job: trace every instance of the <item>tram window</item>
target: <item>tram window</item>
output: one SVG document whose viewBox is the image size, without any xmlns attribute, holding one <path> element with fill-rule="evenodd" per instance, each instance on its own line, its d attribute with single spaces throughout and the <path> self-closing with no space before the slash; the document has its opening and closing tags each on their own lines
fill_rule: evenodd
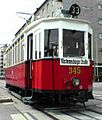
<svg viewBox="0 0 102 120">
<path fill-rule="evenodd" d="M 21 39 L 20 46 L 20 50 L 21 48 L 20 53 L 21 51 L 20 57 L 21 61 L 24 61 L 24 34 L 22 35 L 20 41 Z"/>
<path fill-rule="evenodd" d="M 12 48 L 10 48 L 9 53 L 9 66 L 13 65 L 12 64 Z"/>
<path fill-rule="evenodd" d="M 17 43 L 15 43 L 15 65 L 17 62 Z"/>
<path fill-rule="evenodd" d="M 39 33 L 39 58 L 41 58 L 41 43 L 42 45 L 41 38 L 41 33 Z"/>
<path fill-rule="evenodd" d="M 18 62 L 20 62 L 20 38 L 18 41 Z"/>
<path fill-rule="evenodd" d="M 59 40 L 58 35 L 59 37 L 58 33 L 58 29 L 47 29 L 49 30 L 45 30 L 44 33 L 45 38 L 44 39 L 44 56 L 47 57 L 52 56 L 53 51 L 54 51 L 52 47 L 52 44 L 56 46 L 58 49 L 58 38 Z M 57 53 L 56 55 L 58 55 Z M 58 53 L 58 50 L 57 51 Z"/>
<path fill-rule="evenodd" d="M 24 40 L 22 40 L 21 43 L 21 61 L 25 60 L 24 59 Z"/>
<path fill-rule="evenodd" d="M 10 67 L 12 64 L 12 48 L 10 48 Z"/>
<path fill-rule="evenodd" d="M 91 59 L 91 41 L 92 37 L 90 33 L 88 35 L 88 58 Z"/>
<path fill-rule="evenodd" d="M 35 35 L 35 59 L 37 59 L 37 35 Z"/>
<path fill-rule="evenodd" d="M 64 28 L 63 33 L 63 56 L 66 57 L 71 56 L 69 57 L 78 56 L 84 56 L 85 55 L 84 40 L 84 32 L 80 31 L 72 30 L 65 30 Z"/>
<path fill-rule="evenodd" d="M 27 41 L 27 60 L 29 60 L 33 58 L 32 54 L 33 56 L 33 36 L 32 32 L 29 36 L 28 34 Z"/>
<path fill-rule="evenodd" d="M 13 51 L 11 52 L 13 52 L 12 56 L 13 60 L 13 66 L 14 64 L 14 44 L 13 47 Z"/>
</svg>

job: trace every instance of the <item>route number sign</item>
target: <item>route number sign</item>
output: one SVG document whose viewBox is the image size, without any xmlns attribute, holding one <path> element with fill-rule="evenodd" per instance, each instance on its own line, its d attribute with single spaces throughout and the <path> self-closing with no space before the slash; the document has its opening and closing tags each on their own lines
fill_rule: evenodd
<svg viewBox="0 0 102 120">
<path fill-rule="evenodd" d="M 74 16 L 78 16 L 80 14 L 81 10 L 79 5 L 75 4 L 73 4 L 70 8 L 69 12 L 74 18 Z"/>
</svg>

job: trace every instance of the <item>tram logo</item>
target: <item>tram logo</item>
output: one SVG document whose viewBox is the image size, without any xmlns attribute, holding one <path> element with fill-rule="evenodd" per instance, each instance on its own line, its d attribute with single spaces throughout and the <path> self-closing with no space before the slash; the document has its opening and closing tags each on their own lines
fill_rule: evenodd
<svg viewBox="0 0 102 120">
<path fill-rule="evenodd" d="M 60 61 L 60 65 L 77 65 L 81 66 L 86 65 L 84 66 L 89 66 L 89 60 L 85 59 L 81 59 L 67 58 L 61 58 Z"/>
</svg>

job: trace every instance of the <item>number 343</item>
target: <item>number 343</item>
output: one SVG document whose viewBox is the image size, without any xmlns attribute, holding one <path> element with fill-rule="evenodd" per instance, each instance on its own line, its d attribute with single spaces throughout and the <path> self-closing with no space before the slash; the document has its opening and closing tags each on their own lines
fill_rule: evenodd
<svg viewBox="0 0 102 120">
<path fill-rule="evenodd" d="M 80 74 L 81 72 L 81 71 L 80 67 L 69 67 L 69 74 Z"/>
</svg>

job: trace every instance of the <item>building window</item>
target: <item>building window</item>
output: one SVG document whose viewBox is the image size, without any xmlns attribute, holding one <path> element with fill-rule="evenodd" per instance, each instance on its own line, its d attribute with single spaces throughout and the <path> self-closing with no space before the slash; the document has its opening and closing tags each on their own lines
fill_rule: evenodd
<svg viewBox="0 0 102 120">
<path fill-rule="evenodd" d="M 101 26 L 102 24 L 102 19 L 99 19 L 98 22 Z"/>
<path fill-rule="evenodd" d="M 101 55 L 102 53 L 102 48 L 98 48 L 100 49 L 98 50 Z"/>
<path fill-rule="evenodd" d="M 49 16 L 48 14 L 47 18 L 51 17 Z"/>
<path fill-rule="evenodd" d="M 62 0 L 57 0 L 57 2 L 62 2 Z"/>
<path fill-rule="evenodd" d="M 52 1 L 52 6 L 56 5 L 55 4 L 55 1 L 53 0 Z"/>
<path fill-rule="evenodd" d="M 98 4 L 98 9 L 101 10 L 102 10 L 102 4 Z"/>
<path fill-rule="evenodd" d="M 47 5 L 47 12 L 49 12 L 49 2 Z"/>
<path fill-rule="evenodd" d="M 99 33 L 99 39 L 102 39 L 102 33 Z"/>
<path fill-rule="evenodd" d="M 54 10 L 52 13 L 52 17 L 54 17 Z"/>
<path fill-rule="evenodd" d="M 45 8 L 43 8 L 42 11 L 42 16 L 44 16 Z"/>
</svg>

